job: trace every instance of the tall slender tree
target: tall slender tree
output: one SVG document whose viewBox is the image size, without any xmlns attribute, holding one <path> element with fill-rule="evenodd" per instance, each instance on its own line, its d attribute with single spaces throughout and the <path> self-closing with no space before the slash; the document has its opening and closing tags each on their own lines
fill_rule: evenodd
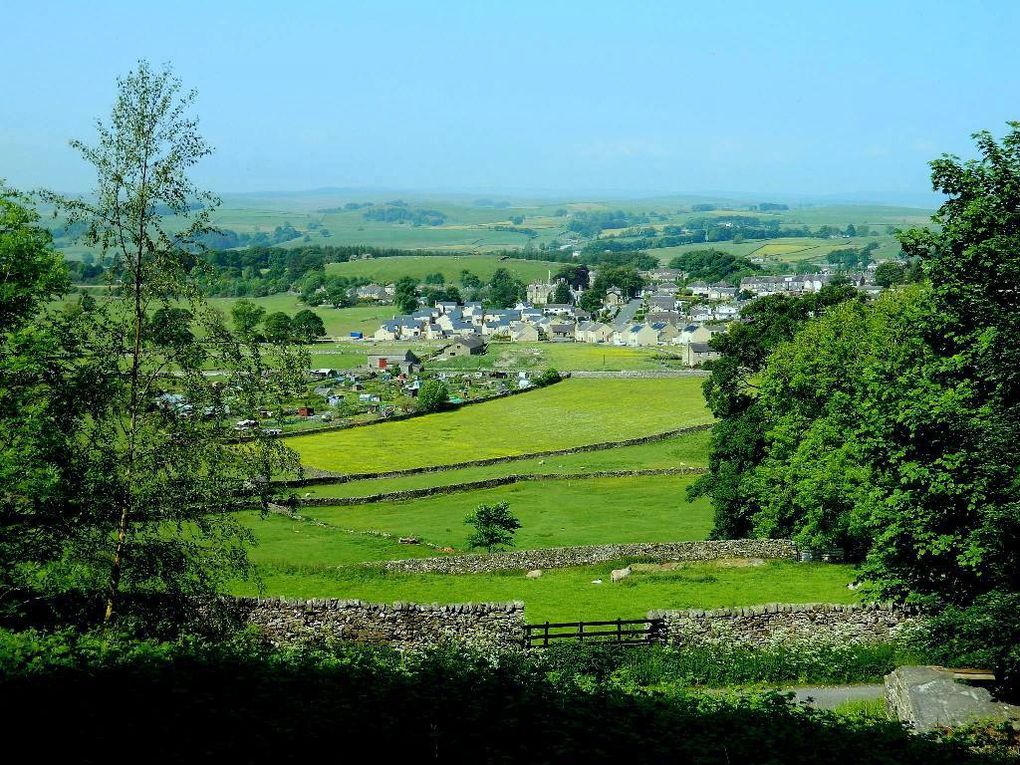
<svg viewBox="0 0 1020 765">
<path fill-rule="evenodd" d="M 118 83 L 117 97 L 108 122 L 97 121 L 97 143 L 71 142 L 96 172 L 96 188 L 85 198 L 66 198 L 51 192 L 43 193 L 72 223 L 83 224 L 85 243 L 98 249 L 110 263 L 112 300 L 90 306 L 78 319 L 91 328 L 77 337 L 95 384 L 91 412 L 80 423 L 79 441 L 89 446 L 75 454 L 73 469 L 84 492 L 72 500 L 91 532 L 75 552 L 106 585 L 105 620 L 113 618 L 122 588 L 184 594 L 215 591 L 229 577 L 252 573 L 245 550 L 254 540 L 234 519 L 234 511 L 268 502 L 268 478 L 276 471 L 296 468 L 295 457 L 279 444 L 256 435 L 242 444 L 230 443 L 230 418 L 254 416 L 270 399 L 278 404 L 296 384 L 308 361 L 292 348 L 276 347 L 270 360 L 252 337 L 235 338 L 222 315 L 203 302 L 195 282 L 204 262 L 200 241 L 213 229 L 210 217 L 219 200 L 194 186 L 187 172 L 211 151 L 190 112 L 197 94 L 186 90 L 168 66 L 156 72 L 144 61 Z M 209 366 L 225 371 L 227 383 L 211 380 L 202 370 Z"/>
</svg>

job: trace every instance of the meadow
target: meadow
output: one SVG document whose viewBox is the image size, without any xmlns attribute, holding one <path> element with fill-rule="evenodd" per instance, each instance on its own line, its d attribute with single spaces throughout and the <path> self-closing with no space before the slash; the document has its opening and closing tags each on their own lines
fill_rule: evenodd
<svg viewBox="0 0 1020 765">
<path fill-rule="evenodd" d="M 357 497 L 389 492 L 450 485 L 509 475 L 551 475 L 572 473 L 707 466 L 711 432 L 700 431 L 654 442 L 595 451 L 539 458 L 530 458 L 492 465 L 433 471 L 389 478 L 366 479 L 311 486 L 298 490 L 298 497 Z"/>
<path fill-rule="evenodd" d="M 463 520 L 479 505 L 506 501 L 522 525 L 515 538 L 515 547 L 522 549 L 615 543 L 690 541 L 706 538 L 712 527 L 712 510 L 706 498 L 688 502 L 684 492 L 694 478 L 690 476 L 646 476 L 530 481 L 488 489 L 468 491 L 398 502 L 386 501 L 354 506 L 300 508 L 300 515 L 344 530 L 388 532 L 398 537 L 416 537 L 429 544 L 466 551 L 471 528 Z"/>
<path fill-rule="evenodd" d="M 293 558 L 301 563 L 288 562 L 279 567 L 266 561 L 261 567 L 262 584 L 239 582 L 234 585 L 235 593 L 303 597 L 355 598 L 371 602 L 404 602 L 447 603 L 523 601 L 527 622 L 644 618 L 649 610 L 729 607 L 775 602 L 816 602 L 849 603 L 857 600 L 857 594 L 846 587 L 852 578 L 852 567 L 827 564 L 811 564 L 777 561 L 750 566 L 726 561 L 635 571 L 630 578 L 616 584 L 610 582 L 610 572 L 625 562 L 614 561 L 595 566 L 546 570 L 538 580 L 527 580 L 520 571 L 465 575 L 399 574 L 366 567 L 321 565 L 307 559 Z M 592 584 L 600 578 L 604 584 Z"/>
<path fill-rule="evenodd" d="M 296 451 L 305 465 L 319 469 L 350 473 L 403 469 L 543 451 L 647 435 L 712 421 L 702 396 L 700 377 L 657 379 L 570 379 L 540 390 L 470 406 L 463 409 L 366 427 L 287 438 L 287 445 Z"/>
</svg>

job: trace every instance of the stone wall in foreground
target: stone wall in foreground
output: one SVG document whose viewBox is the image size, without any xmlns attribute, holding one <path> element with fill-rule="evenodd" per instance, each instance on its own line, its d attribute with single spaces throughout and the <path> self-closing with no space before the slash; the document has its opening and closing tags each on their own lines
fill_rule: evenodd
<svg viewBox="0 0 1020 765">
<path fill-rule="evenodd" d="M 519 550 L 487 554 L 454 555 L 390 561 L 380 564 L 388 570 L 406 573 L 433 573 L 456 574 L 484 573 L 493 571 L 545 569 L 593 565 L 632 558 L 648 558 L 663 562 L 692 562 L 736 558 L 781 559 L 796 560 L 798 550 L 792 541 L 768 539 L 743 539 L 738 540 L 621 544 Z"/>
<path fill-rule="evenodd" d="M 916 610 L 876 603 L 864 604 L 775 604 L 710 610 L 658 611 L 649 612 L 648 618 L 662 620 L 654 636 L 657 641 L 678 646 L 722 644 L 732 646 L 759 647 L 784 642 L 810 641 L 848 643 L 882 643 L 891 641 L 901 630 L 917 623 L 921 617 Z"/>
<path fill-rule="evenodd" d="M 273 644 L 290 645 L 318 641 L 348 641 L 391 645 L 398 648 L 425 648 L 447 642 L 453 642 L 480 648 L 502 649 L 521 646 L 524 635 L 524 605 L 519 602 L 499 604 L 486 603 L 445 605 L 404 603 L 376 604 L 353 600 L 322 599 L 298 600 L 275 598 L 237 598 L 220 604 L 230 611 L 230 619 L 236 624 L 257 627 Z"/>
</svg>

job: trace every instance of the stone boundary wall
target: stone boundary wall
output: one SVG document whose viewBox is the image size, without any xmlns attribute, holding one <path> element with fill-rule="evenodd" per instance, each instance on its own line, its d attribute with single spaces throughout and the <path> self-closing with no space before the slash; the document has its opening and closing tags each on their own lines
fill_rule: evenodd
<svg viewBox="0 0 1020 765">
<path fill-rule="evenodd" d="M 368 566 L 381 566 L 389 571 L 417 574 L 426 573 L 459 574 L 487 573 L 492 571 L 546 569 L 593 565 L 630 558 L 652 558 L 665 562 L 692 562 L 734 558 L 750 558 L 796 560 L 797 548 L 791 540 L 759 539 L 621 544 L 534 549 L 485 554 L 452 555 L 390 561 L 364 564 Z"/>
<path fill-rule="evenodd" d="M 408 603 L 376 604 L 353 600 L 323 599 L 300 600 L 277 598 L 236 598 L 220 601 L 234 624 L 256 627 L 270 642 L 279 645 L 290 645 L 318 641 L 337 641 L 387 644 L 401 649 L 430 647 L 445 642 L 454 642 L 481 648 L 501 649 L 521 646 L 524 636 L 524 606 L 522 602 L 438 605 Z"/>
<path fill-rule="evenodd" d="M 762 647 L 784 642 L 813 641 L 845 644 L 882 643 L 891 641 L 901 629 L 920 621 L 921 615 L 916 609 L 878 603 L 860 604 L 772 604 L 711 610 L 650 611 L 647 618 L 661 620 L 661 625 L 654 633 L 654 640 L 668 645 L 687 646 L 724 644 L 730 646 Z"/>
<path fill-rule="evenodd" d="M 611 471 L 598 471 L 581 473 L 515 474 L 499 477 L 414 489 L 375 493 L 370 495 L 347 497 L 322 497 L 298 498 L 296 506 L 347 506 L 367 504 L 383 501 L 401 501 L 473 490 L 492 488 L 528 481 L 579 480 L 601 478 L 690 475 L 696 475 L 706 473 L 708 468 L 698 467 L 685 468 L 644 469 Z"/>
<path fill-rule="evenodd" d="M 388 478 L 427 473 L 440 472 L 468 467 L 485 466 L 537 458 L 558 456 L 597 451 L 656 442 L 678 436 L 710 430 L 715 423 L 706 423 L 624 440 L 602 442 L 555 450 L 550 450 L 430 466 L 375 472 L 342 474 L 317 471 L 318 475 L 308 478 L 275 482 L 275 485 L 288 488 L 299 488 L 309 486 L 379 478 Z"/>
</svg>

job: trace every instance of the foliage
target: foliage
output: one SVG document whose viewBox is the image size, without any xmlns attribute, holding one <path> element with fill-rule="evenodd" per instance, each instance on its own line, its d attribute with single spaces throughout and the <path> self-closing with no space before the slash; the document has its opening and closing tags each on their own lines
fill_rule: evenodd
<svg viewBox="0 0 1020 765">
<path fill-rule="evenodd" d="M 874 277 L 876 284 L 883 287 L 888 287 L 905 282 L 907 278 L 905 266 L 893 261 L 887 261 L 879 264 L 876 268 Z"/>
<path fill-rule="evenodd" d="M 566 281 L 559 281 L 556 285 L 555 289 L 550 297 L 549 303 L 562 304 L 571 304 L 573 300 L 570 288 Z"/>
<path fill-rule="evenodd" d="M 411 277 L 402 277 L 395 283 L 395 303 L 399 311 L 404 314 L 409 314 L 416 310 L 419 305 L 419 301 L 417 293 L 417 280 Z"/>
<path fill-rule="evenodd" d="M 198 239 L 210 229 L 209 216 L 217 200 L 195 188 L 186 174 L 209 150 L 189 113 L 194 98 L 168 69 L 156 73 L 144 61 L 120 82 L 109 124 L 99 121 L 97 145 L 72 142 L 96 172 L 96 188 L 88 197 L 68 199 L 47 191 L 42 197 L 83 229 L 85 243 L 98 249 L 121 279 L 112 288 L 112 300 L 83 300 L 74 309 L 46 319 L 56 341 L 43 379 L 66 411 L 57 430 L 63 452 L 43 464 L 60 479 L 51 494 L 54 515 L 40 514 L 27 497 L 21 501 L 26 512 L 11 520 L 9 533 L 31 537 L 51 526 L 63 536 L 59 543 L 19 563 L 39 581 L 61 577 L 93 591 L 106 590 L 106 619 L 112 618 L 121 590 L 209 593 L 221 589 L 229 578 L 251 574 L 246 552 L 252 536 L 232 517 L 235 510 L 260 506 L 268 499 L 265 479 L 281 469 L 295 469 L 292 452 L 258 434 L 244 445 L 231 445 L 232 417 L 248 417 L 289 394 L 308 361 L 282 348 L 268 364 L 260 347 L 234 338 L 221 314 L 201 301 L 196 277 L 202 266 Z M 224 370 L 228 385 L 212 381 L 202 371 L 209 367 Z M 18 386 L 38 385 L 38 379 L 18 380 Z M 48 455 L 24 455 L 35 464 Z M 275 376 L 262 375 L 267 366 L 276 367 Z"/>
<path fill-rule="evenodd" d="M 162 762 L 194 762 L 196 750 L 209 760 L 306 761 L 350 738 L 385 743 L 386 757 L 398 761 L 499 762 L 686 762 L 702 765 L 725 762 L 844 763 L 963 765 L 998 761 L 993 754 L 969 751 L 963 743 L 908 734 L 898 723 L 837 716 L 796 706 L 785 696 L 766 692 L 739 695 L 697 694 L 683 688 L 664 693 L 572 675 L 564 678 L 543 669 L 541 657 L 513 654 L 496 657 L 446 646 L 417 654 L 353 645 L 274 649 L 245 636 L 217 645 L 186 637 L 171 642 L 135 641 L 114 635 L 29 634 L 0 636 L 3 667 L 4 720 L 34 743 L 42 759 L 117 761 L 160 744 L 153 756 Z M 118 748 L 111 754 L 108 731 L 110 707 L 118 709 Z"/>
<path fill-rule="evenodd" d="M 231 314 L 234 330 L 238 336 L 249 342 L 258 337 L 258 328 L 266 315 L 266 309 L 249 300 L 238 300 L 231 308 Z"/>
<path fill-rule="evenodd" d="M 488 284 L 488 303 L 497 308 L 511 308 L 526 297 L 526 287 L 524 283 L 511 275 L 509 271 L 504 268 L 497 268 Z"/>
<path fill-rule="evenodd" d="M 285 344 L 290 342 L 293 334 L 291 317 L 282 311 L 278 311 L 267 315 L 264 321 L 264 332 L 265 338 L 268 342 L 276 344 Z"/>
<path fill-rule="evenodd" d="M 318 338 L 327 335 L 322 318 L 312 311 L 305 309 L 296 313 L 290 321 L 291 337 L 298 342 L 309 343 Z"/>
<path fill-rule="evenodd" d="M 556 369 L 548 368 L 538 375 L 532 380 L 532 384 L 536 387 L 543 387 L 557 383 L 562 381 L 562 377 Z"/>
<path fill-rule="evenodd" d="M 419 411 L 426 412 L 436 412 L 441 410 L 448 404 L 450 396 L 448 386 L 440 380 L 434 379 L 429 379 L 422 384 L 417 398 L 417 407 Z"/>
<path fill-rule="evenodd" d="M 481 504 L 465 519 L 465 523 L 475 528 L 474 533 L 468 538 L 468 546 L 473 549 L 484 548 L 489 552 L 512 545 L 515 533 L 521 526 L 520 521 L 511 513 L 508 503 L 504 501 L 491 505 Z"/>
<path fill-rule="evenodd" d="M 671 259 L 669 263 L 670 268 L 682 270 L 687 274 L 688 279 L 705 281 L 711 283 L 722 281 L 732 284 L 738 283 L 740 278 L 761 271 L 761 267 L 751 262 L 747 258 L 713 249 L 687 251 Z"/>
</svg>

